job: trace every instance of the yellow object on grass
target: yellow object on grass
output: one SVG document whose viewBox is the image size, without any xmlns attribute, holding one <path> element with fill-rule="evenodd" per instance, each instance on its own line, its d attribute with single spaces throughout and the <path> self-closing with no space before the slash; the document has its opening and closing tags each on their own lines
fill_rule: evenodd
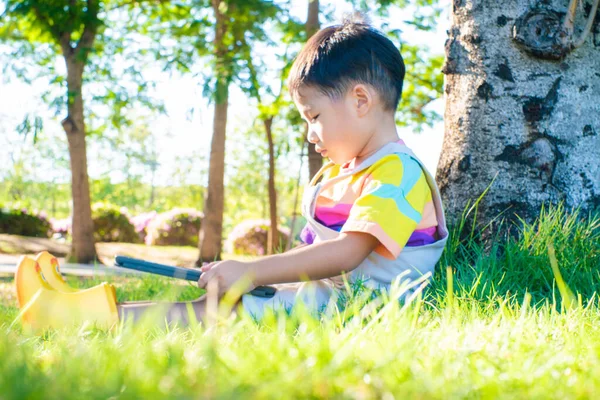
<svg viewBox="0 0 600 400">
<path fill-rule="evenodd" d="M 73 288 L 67 284 L 60 272 L 59 262 L 57 258 L 47 251 L 44 251 L 37 254 L 35 260 L 40 266 L 42 275 L 52 288 L 65 293 L 73 293 L 81 291 L 81 290 Z M 113 285 L 109 284 L 113 292 L 115 303 L 116 301 L 116 291 Z"/>
<path fill-rule="evenodd" d="M 60 272 L 58 259 L 48 252 L 47 251 L 43 251 L 36 256 L 35 261 L 39 264 L 43 275 L 46 280 L 54 289 L 67 293 L 77 292 L 78 290 L 73 288 L 66 283 Z"/>
<path fill-rule="evenodd" d="M 119 321 L 114 287 L 106 282 L 91 288 L 79 291 L 66 293 L 54 289 L 48 282 L 43 274 L 39 263 L 28 257 L 24 256 L 19 261 L 15 275 L 15 282 L 19 306 L 21 310 L 20 316 L 24 324 L 29 326 L 36 330 L 47 328 L 55 328 L 88 322 L 94 323 L 99 326 L 109 328 Z"/>
</svg>

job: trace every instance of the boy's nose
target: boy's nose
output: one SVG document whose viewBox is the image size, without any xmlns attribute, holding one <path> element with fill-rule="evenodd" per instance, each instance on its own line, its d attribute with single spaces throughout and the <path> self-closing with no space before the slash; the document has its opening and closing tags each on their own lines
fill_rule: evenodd
<svg viewBox="0 0 600 400">
<path fill-rule="evenodd" d="M 309 143 L 315 144 L 319 142 L 319 139 L 317 134 L 311 129 L 309 129 L 307 136 L 307 141 L 308 139 Z"/>
</svg>

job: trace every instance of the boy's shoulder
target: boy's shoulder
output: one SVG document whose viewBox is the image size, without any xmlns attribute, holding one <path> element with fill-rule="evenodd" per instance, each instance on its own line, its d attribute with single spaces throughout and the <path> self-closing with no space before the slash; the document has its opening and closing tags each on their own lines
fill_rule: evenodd
<svg viewBox="0 0 600 400">
<path fill-rule="evenodd" d="M 388 183 L 392 183 L 407 177 L 413 177 L 417 178 L 424 175 L 424 171 L 419 161 L 410 155 L 405 153 L 392 153 L 387 155 L 386 155 L 364 170 L 362 171 L 373 179 L 382 180 L 390 180 L 394 182 L 385 182 Z"/>
<path fill-rule="evenodd" d="M 386 180 L 396 181 L 408 176 L 417 178 L 425 175 L 423 168 L 418 160 L 408 153 L 394 152 L 385 155 L 366 168 L 357 168 L 353 174 L 355 179 L 359 177 L 364 177 L 377 180 Z M 333 165 L 324 173 L 323 179 L 326 180 L 334 178 L 341 174 L 346 173 L 349 168 L 347 166 Z M 394 182 L 385 182 L 389 184 Z"/>
</svg>

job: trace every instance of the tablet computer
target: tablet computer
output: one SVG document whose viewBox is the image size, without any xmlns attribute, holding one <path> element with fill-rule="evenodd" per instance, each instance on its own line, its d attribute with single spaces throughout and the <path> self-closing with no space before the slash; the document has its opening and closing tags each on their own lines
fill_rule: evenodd
<svg viewBox="0 0 600 400">
<path fill-rule="evenodd" d="M 202 273 L 199 269 L 195 269 L 178 267 L 156 263 L 134 258 L 116 255 L 115 260 L 115 265 L 120 267 L 164 276 L 168 277 L 193 281 L 198 281 Z M 258 286 L 249 293 L 255 296 L 269 298 L 273 297 L 276 291 L 276 288 L 269 286 Z"/>
</svg>

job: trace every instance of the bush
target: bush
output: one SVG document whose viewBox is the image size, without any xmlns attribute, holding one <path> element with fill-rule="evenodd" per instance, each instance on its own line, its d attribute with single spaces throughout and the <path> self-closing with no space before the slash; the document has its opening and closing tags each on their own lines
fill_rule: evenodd
<svg viewBox="0 0 600 400">
<path fill-rule="evenodd" d="M 270 220 L 247 220 L 234 227 L 226 242 L 225 247 L 227 252 L 235 254 L 252 255 L 259 256 L 267 254 L 267 250 L 268 232 L 270 228 Z M 283 249 L 290 235 L 289 229 L 285 228 L 279 227 L 279 243 L 275 245 L 276 250 Z"/>
<path fill-rule="evenodd" d="M 49 238 L 52 234 L 52 228 L 50 223 L 43 212 L 39 213 L 35 212 L 31 213 L 26 209 L 9 208 L 0 206 L 0 233 L 3 233 L 26 236 Z"/>
<path fill-rule="evenodd" d="M 144 243 L 148 232 L 148 228 L 151 223 L 156 217 L 158 215 L 156 211 L 150 211 L 152 212 L 143 213 L 131 218 L 130 217 L 130 221 L 134 226 L 136 232 L 142 241 Z"/>
<path fill-rule="evenodd" d="M 67 218 L 63 219 L 57 219 L 51 218 L 50 221 L 53 233 L 52 237 L 55 239 L 65 239 L 71 234 L 72 224 L 72 215 Z"/>
<path fill-rule="evenodd" d="M 92 208 L 92 217 L 94 225 L 94 238 L 96 242 L 114 242 L 137 243 L 142 243 L 142 242 L 133 225 L 129 220 L 126 209 L 120 209 L 111 205 L 103 203 L 97 203 Z"/>
<path fill-rule="evenodd" d="M 146 239 L 145 241 L 147 245 L 156 245 L 165 246 L 169 245 L 176 246 L 192 246 L 196 247 L 198 244 L 198 236 L 203 216 L 202 212 L 192 209 L 172 209 L 174 210 L 157 215 L 155 219 L 148 225 Z"/>
<path fill-rule="evenodd" d="M 63 235 L 61 236 L 66 236 L 71 233 L 72 225 L 72 218 L 70 215 L 68 218 L 62 219 L 57 219 L 51 218 L 50 221 L 52 228 L 53 232 L 56 234 Z"/>
</svg>

